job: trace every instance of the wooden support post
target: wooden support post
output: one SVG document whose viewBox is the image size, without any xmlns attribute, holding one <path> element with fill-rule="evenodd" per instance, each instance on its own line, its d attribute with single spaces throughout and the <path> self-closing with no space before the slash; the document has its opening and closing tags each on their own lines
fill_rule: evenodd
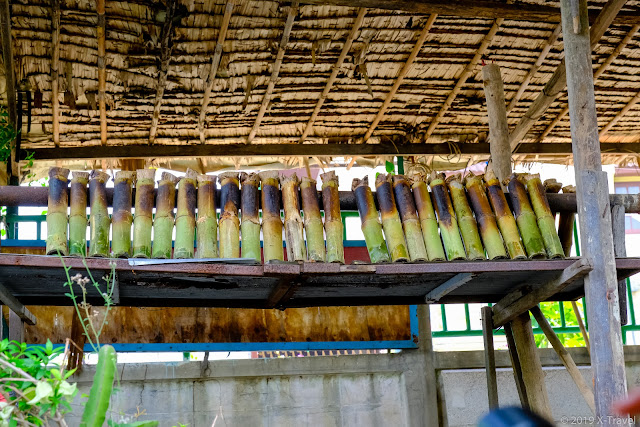
<svg viewBox="0 0 640 427">
<path fill-rule="evenodd" d="M 493 170 L 499 179 L 501 183 L 511 175 L 511 156 L 503 153 L 510 153 L 509 135 L 503 83 L 499 66 L 494 63 L 485 65 L 482 69 L 484 89 L 487 104 L 487 108 L 489 123 L 489 136 L 492 166 Z"/>
<path fill-rule="evenodd" d="M 430 304 L 424 304 L 418 306 L 417 310 L 419 327 L 419 349 L 424 357 L 424 368 L 425 390 L 423 420 L 418 424 L 428 427 L 438 427 L 440 418 L 437 394 L 438 390 L 436 373 L 433 354 L 433 349 L 430 316 Z"/>
<path fill-rule="evenodd" d="M 9 123 L 13 125 L 19 133 L 21 131 L 17 127 L 19 123 L 18 118 L 17 89 L 15 78 L 12 37 L 11 34 L 11 21 L 10 0 L 2 0 L 0 3 L 0 34 L 2 50 L 2 57 L 4 65 L 7 100 L 7 107 L 9 119 Z M 10 158 L 10 163 L 7 168 L 8 176 L 20 177 L 19 162 L 19 154 L 13 146 Z"/>
<path fill-rule="evenodd" d="M 625 229 L 625 208 L 621 205 L 613 205 L 611 208 L 612 218 L 612 229 L 614 252 L 616 258 L 622 258 L 627 256 L 626 252 Z M 620 311 L 620 321 L 621 325 L 626 325 L 628 322 L 627 307 L 627 281 L 626 279 L 618 281 L 618 291 Z"/>
<path fill-rule="evenodd" d="M 522 407 L 529 410 L 529 405 L 526 388 L 524 383 L 520 361 L 517 351 L 512 329 L 511 324 L 509 323 L 504 326 L 505 334 L 507 341 L 508 349 L 513 370 L 514 378 L 517 390 Z"/>
<path fill-rule="evenodd" d="M 97 31 L 98 47 L 97 68 L 98 66 L 98 99 L 100 118 L 100 136 L 102 145 L 107 145 L 107 129 L 106 106 L 106 29 L 105 0 L 97 0 L 96 4 L 98 19 Z"/>
<path fill-rule="evenodd" d="M 486 374 L 489 405 L 490 410 L 499 407 L 496 369 L 493 334 L 492 313 L 492 308 L 487 306 L 482 308 L 481 312 L 482 314 L 483 335 L 485 358 L 485 364 Z"/>
<path fill-rule="evenodd" d="M 621 331 L 617 277 L 611 226 L 611 212 L 609 205 L 607 173 L 602 171 L 600 145 L 594 92 L 591 50 L 592 36 L 590 41 L 587 5 L 587 0 L 561 0 L 561 6 L 566 68 L 566 76 L 569 99 L 571 129 L 577 189 L 578 216 L 584 256 L 590 259 L 594 269 L 585 277 L 585 289 L 587 310 L 590 321 L 591 357 L 595 383 L 596 417 L 602 417 L 603 426 L 615 422 L 615 418 L 610 418 L 612 402 L 626 395 L 626 381 Z M 611 22 L 619 8 L 606 18 Z M 619 0 L 620 7 L 626 2 Z"/>
<path fill-rule="evenodd" d="M 9 341 L 16 341 L 21 343 L 24 342 L 24 322 L 19 315 L 14 312 L 13 310 L 9 310 Z"/>
<path fill-rule="evenodd" d="M 51 41 L 52 45 L 51 78 L 51 94 L 52 116 L 52 126 L 53 140 L 55 147 L 59 147 L 60 143 L 59 120 L 59 67 L 60 43 L 59 39 L 60 31 L 60 0 L 51 0 L 52 37 Z"/>
<path fill-rule="evenodd" d="M 530 310 L 542 330 L 564 365 L 592 412 L 595 414 L 595 405 L 593 392 L 584 379 L 577 367 L 571 356 L 565 348 L 544 316 L 538 305 Z"/>
</svg>

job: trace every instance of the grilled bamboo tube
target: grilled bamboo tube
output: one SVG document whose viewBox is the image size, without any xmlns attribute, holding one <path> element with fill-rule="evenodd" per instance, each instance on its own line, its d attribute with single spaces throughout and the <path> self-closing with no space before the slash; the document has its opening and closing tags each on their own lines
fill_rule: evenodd
<svg viewBox="0 0 640 427">
<path fill-rule="evenodd" d="M 521 175 L 513 174 L 505 183 L 509 191 L 509 195 L 514 212 L 516 221 L 527 253 L 530 259 L 541 258 L 546 258 L 546 253 L 544 243 L 537 224 L 536 216 L 531 206 L 526 189 L 521 179 Z"/>
<path fill-rule="evenodd" d="M 338 178 L 334 171 L 330 171 L 321 175 L 322 181 L 322 190 L 323 206 L 325 219 L 324 226 L 325 226 L 326 238 L 327 262 L 335 262 L 344 263 L 344 255 L 343 236 L 344 228 L 341 216 L 338 186 L 339 185 Z"/>
<path fill-rule="evenodd" d="M 187 169 L 185 176 L 178 182 L 178 192 L 177 211 L 175 223 L 176 225 L 176 234 L 174 248 L 174 258 L 179 259 L 189 259 L 194 257 L 195 221 L 196 199 L 196 183 L 197 173 L 191 169 Z"/>
<path fill-rule="evenodd" d="M 459 175 L 453 175 L 446 180 L 450 193 L 454 209 L 465 247 L 467 259 L 472 260 L 481 260 L 485 259 L 485 253 L 480 236 L 477 223 L 468 201 L 464 185 L 462 183 Z"/>
<path fill-rule="evenodd" d="M 376 187 L 376 194 L 381 216 L 383 230 L 391 260 L 393 262 L 404 262 L 409 261 L 409 254 L 399 214 L 396 207 L 391 181 L 391 176 L 383 174 L 377 175 L 375 183 Z"/>
<path fill-rule="evenodd" d="M 69 255 L 86 256 L 87 252 L 87 200 L 88 202 L 87 188 L 89 177 L 89 172 L 72 172 L 72 178 L 70 188 L 70 205 L 69 228 Z"/>
<path fill-rule="evenodd" d="M 470 174 L 465 179 L 465 184 L 474 213 L 478 223 L 481 236 L 488 258 L 491 260 L 503 258 L 507 258 L 507 253 L 497 224 L 496 219 L 486 194 L 486 189 L 481 176 L 477 176 Z"/>
<path fill-rule="evenodd" d="M 510 210 L 504 193 L 501 184 L 489 166 L 485 174 L 485 180 L 490 201 L 494 212 L 505 244 L 511 259 L 526 259 L 526 254 L 525 249 L 521 241 L 516 221 Z"/>
<path fill-rule="evenodd" d="M 263 221 L 262 220 L 263 240 L 263 255 L 265 264 L 271 261 L 280 261 L 284 260 L 283 240 L 282 233 L 283 226 L 280 214 L 280 197 L 278 171 L 266 171 L 259 174 L 261 181 L 261 194 Z"/>
<path fill-rule="evenodd" d="M 240 225 L 238 213 L 240 202 L 239 175 L 237 172 L 227 172 L 219 175 L 219 179 L 221 184 L 221 193 L 220 200 L 221 210 L 221 215 L 219 223 L 220 235 L 220 256 L 223 258 L 240 258 Z"/>
<path fill-rule="evenodd" d="M 89 256 L 96 257 L 105 257 L 109 256 L 109 230 L 111 221 L 108 214 L 106 191 L 106 183 L 110 175 L 98 170 L 92 170 L 90 174 L 89 188 L 90 198 L 90 235 Z"/>
<path fill-rule="evenodd" d="M 428 261 L 444 261 L 446 258 L 441 238 L 439 233 L 437 220 L 428 188 L 422 176 L 418 174 L 414 174 L 410 179 L 413 194 L 419 218 L 424 241 L 428 256 Z"/>
<path fill-rule="evenodd" d="M 304 224 L 307 243 L 307 256 L 309 261 L 320 262 L 324 262 L 326 253 L 325 249 L 324 228 L 320 211 L 320 207 L 318 197 L 316 181 L 304 176 L 301 180 L 300 188 L 304 218 Z"/>
<path fill-rule="evenodd" d="M 412 262 L 421 261 L 427 261 L 428 257 L 422 232 L 416 209 L 415 203 L 407 179 L 402 175 L 394 175 L 392 179 L 395 199 L 402 223 L 409 254 Z"/>
<path fill-rule="evenodd" d="M 67 181 L 68 182 L 69 169 L 56 167 L 51 167 L 49 171 L 48 206 L 47 215 L 47 230 L 46 253 L 50 255 L 56 254 L 67 255 L 68 251 L 67 244 L 68 230 L 68 219 L 67 215 L 68 203 Z"/>
<path fill-rule="evenodd" d="M 260 180 L 258 174 L 254 173 L 242 174 L 241 179 L 242 183 L 241 190 L 241 249 L 242 257 L 255 259 L 258 263 L 261 261 L 260 230 L 261 230 L 259 214 L 259 190 Z"/>
<path fill-rule="evenodd" d="M 153 215 L 155 178 L 155 169 L 138 169 L 137 173 L 135 203 L 135 213 L 133 225 L 133 258 L 150 258 L 151 254 Z"/>
<path fill-rule="evenodd" d="M 546 193 L 559 193 L 562 188 L 562 183 L 559 183 L 556 179 L 552 178 L 544 181 L 543 186 Z"/>
<path fill-rule="evenodd" d="M 536 215 L 539 229 L 542 236 L 547 253 L 549 258 L 564 258 L 564 252 L 555 225 L 555 218 L 550 209 L 543 185 L 538 174 L 529 174 L 522 178 L 526 181 L 526 185 L 533 208 Z"/>
<path fill-rule="evenodd" d="M 387 247 L 383 235 L 378 213 L 375 206 L 373 195 L 368 183 L 368 177 L 366 176 L 362 179 L 355 178 L 352 182 L 352 190 L 354 193 L 361 221 L 361 227 L 365 240 L 371 263 L 390 262 L 390 260 Z"/>
<path fill-rule="evenodd" d="M 172 256 L 172 249 L 174 221 L 174 214 L 176 187 L 179 179 L 170 173 L 163 172 L 160 181 L 158 181 L 158 188 L 156 200 L 156 213 L 153 225 L 153 246 L 152 257 L 156 259 L 170 259 Z"/>
<path fill-rule="evenodd" d="M 573 243 L 573 234 L 575 218 L 575 212 L 570 212 L 562 211 L 559 216 L 558 234 L 562 245 L 565 257 L 571 256 L 571 251 Z M 568 194 L 577 192 L 575 186 L 568 186 L 562 187 L 563 194 Z"/>
<path fill-rule="evenodd" d="M 282 191 L 282 200 L 284 211 L 284 224 L 287 259 L 290 261 L 304 261 L 306 257 L 306 253 L 303 231 L 303 221 L 300 215 L 299 192 L 299 179 L 295 173 L 291 176 L 280 176 Z"/>
<path fill-rule="evenodd" d="M 437 213 L 439 226 L 448 261 L 466 259 L 466 255 L 454 210 L 445 181 L 444 173 L 432 173 L 430 185 Z"/>
<path fill-rule="evenodd" d="M 217 225 L 215 197 L 216 199 L 216 176 L 202 174 L 197 177 L 198 186 L 197 193 L 197 206 L 196 239 L 197 247 L 196 254 L 197 258 L 218 258 L 218 252 Z"/>
<path fill-rule="evenodd" d="M 128 258 L 131 254 L 131 230 L 133 219 L 131 211 L 132 205 L 132 185 L 135 180 L 136 173 L 132 171 L 118 171 L 115 176 L 113 202 L 112 229 L 112 253 L 114 257 L 119 257 Z"/>
</svg>

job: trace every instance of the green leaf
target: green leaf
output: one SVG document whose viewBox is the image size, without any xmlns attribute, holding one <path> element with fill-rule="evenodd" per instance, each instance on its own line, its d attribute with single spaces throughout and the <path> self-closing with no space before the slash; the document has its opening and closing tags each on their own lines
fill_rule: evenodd
<svg viewBox="0 0 640 427">
<path fill-rule="evenodd" d="M 49 356 L 53 351 L 53 345 L 52 343 L 48 338 L 45 346 L 46 352 Z"/>
<path fill-rule="evenodd" d="M 387 173 L 392 174 L 395 172 L 395 166 L 392 162 L 388 161 L 386 161 L 385 164 L 385 169 Z"/>
<path fill-rule="evenodd" d="M 35 391 L 35 395 L 27 404 L 33 405 L 40 402 L 45 399 L 47 399 L 53 395 L 54 393 L 53 387 L 49 383 L 45 382 L 39 382 L 36 386 Z"/>
</svg>

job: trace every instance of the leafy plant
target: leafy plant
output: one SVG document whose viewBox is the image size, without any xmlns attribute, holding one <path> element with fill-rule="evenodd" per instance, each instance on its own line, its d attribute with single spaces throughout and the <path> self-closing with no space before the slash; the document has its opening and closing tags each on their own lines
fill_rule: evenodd
<svg viewBox="0 0 640 427">
<path fill-rule="evenodd" d="M 544 302 L 540 304 L 540 308 L 543 314 L 552 326 L 561 326 L 560 304 L 556 302 Z M 581 333 L 557 333 L 559 339 L 565 347 L 578 347 L 585 346 L 585 343 Z M 565 308 L 564 312 L 565 322 L 567 326 L 577 326 L 578 324 L 577 318 L 574 312 L 571 308 L 563 307 Z M 545 348 L 549 346 L 549 342 L 544 334 L 535 334 L 535 341 L 538 348 Z M 582 302 L 578 302 L 578 306 L 581 306 Z"/>
<path fill-rule="evenodd" d="M 12 123 L 10 123 L 8 111 L 5 106 L 0 106 L 0 162 L 6 162 L 10 158 L 13 147 L 13 144 L 17 136 L 17 132 Z"/>
</svg>

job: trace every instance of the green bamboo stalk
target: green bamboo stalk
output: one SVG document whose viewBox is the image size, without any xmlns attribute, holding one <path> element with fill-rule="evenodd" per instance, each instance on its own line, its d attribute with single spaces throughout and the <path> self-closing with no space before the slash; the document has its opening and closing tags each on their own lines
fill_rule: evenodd
<svg viewBox="0 0 640 427">
<path fill-rule="evenodd" d="M 216 176 L 202 174 L 197 177 L 198 186 L 197 193 L 197 239 L 196 237 L 197 247 L 196 254 L 197 258 L 218 258 L 218 252 L 217 223 L 215 197 L 216 199 Z"/>
<path fill-rule="evenodd" d="M 284 224 L 287 259 L 290 261 L 306 261 L 306 251 L 303 230 L 303 221 L 300 214 L 299 193 L 299 180 L 296 173 L 294 173 L 290 176 L 281 175 L 280 178 L 282 190 L 282 200 L 284 211 Z"/>
<path fill-rule="evenodd" d="M 134 171 L 120 171 L 115 174 L 113 204 L 112 227 L 112 256 L 127 258 L 131 256 L 131 232 L 133 217 L 131 212 L 132 204 L 132 184 L 135 180 L 136 175 Z"/>
<path fill-rule="evenodd" d="M 176 234 L 174 246 L 174 259 L 190 259 L 194 257 L 195 221 L 196 200 L 197 196 L 196 187 L 196 183 L 197 173 L 191 169 L 187 169 L 185 176 L 179 181 L 178 186 L 177 212 L 175 221 L 176 229 Z"/>
<path fill-rule="evenodd" d="M 446 180 L 450 193 L 457 220 L 465 247 L 467 258 L 470 260 L 485 260 L 485 253 L 480 236 L 477 223 L 468 201 L 464 185 L 462 184 L 460 175 L 456 174 L 451 176 Z"/>
<path fill-rule="evenodd" d="M 255 173 L 241 174 L 242 185 L 241 190 L 241 237 L 242 241 L 241 246 L 242 257 L 255 259 L 259 264 L 261 261 L 261 257 L 260 234 L 261 228 L 259 215 L 260 195 L 259 189 L 260 181 L 259 175 Z"/>
<path fill-rule="evenodd" d="M 412 191 L 418 214 L 420 221 L 421 229 L 427 252 L 429 261 L 445 261 L 446 257 L 439 232 L 437 220 L 428 188 L 423 176 L 417 173 L 409 178 L 411 183 Z"/>
<path fill-rule="evenodd" d="M 484 177 L 490 201 L 497 220 L 499 228 L 511 259 L 526 259 L 526 254 L 525 249 L 521 241 L 516 221 L 510 210 L 500 182 L 493 171 L 491 167 L 488 167 Z"/>
<path fill-rule="evenodd" d="M 382 227 L 376 207 L 371 189 L 368 182 L 368 177 L 366 176 L 362 179 L 355 178 L 352 182 L 352 190 L 354 193 L 361 221 L 361 227 L 365 240 L 371 263 L 376 263 L 389 262 L 390 260 L 386 243 L 383 236 Z"/>
<path fill-rule="evenodd" d="M 219 223 L 220 239 L 220 257 L 225 258 L 240 258 L 240 223 L 238 213 L 240 202 L 239 175 L 237 172 L 227 172 L 219 175 L 221 187 L 220 206 L 221 204 L 221 215 Z"/>
<path fill-rule="evenodd" d="M 307 243 L 307 252 L 308 260 L 314 262 L 324 262 L 326 257 L 323 220 L 321 216 L 316 181 L 308 177 L 303 177 L 301 180 L 300 188 L 304 218 L 304 224 Z"/>
<path fill-rule="evenodd" d="M 428 256 L 414 200 L 407 179 L 402 175 L 394 175 L 392 179 L 396 203 L 400 216 L 411 261 L 414 262 L 428 260 Z"/>
<path fill-rule="evenodd" d="M 486 190 L 481 176 L 477 176 L 470 174 L 465 179 L 465 184 L 471 205 L 478 223 L 481 237 L 489 259 L 491 260 L 507 258 L 507 253 L 497 224 L 496 219 L 486 194 Z"/>
<path fill-rule="evenodd" d="M 280 214 L 280 196 L 278 171 L 266 171 L 260 173 L 262 191 L 261 192 L 263 222 L 262 220 L 263 242 L 263 252 L 264 262 L 268 263 L 272 261 L 280 261 L 284 260 L 283 240 L 283 226 Z"/>
<path fill-rule="evenodd" d="M 98 170 L 92 170 L 90 174 L 89 188 L 90 198 L 90 235 L 89 256 L 94 257 L 106 257 L 110 255 L 109 244 L 109 232 L 111 220 L 108 214 L 106 191 L 106 183 L 110 175 Z"/>
<path fill-rule="evenodd" d="M 558 233 L 563 249 L 565 257 L 570 257 L 573 243 L 573 234 L 575 218 L 575 213 L 573 212 L 562 211 L 559 216 Z M 572 185 L 562 187 L 562 194 L 576 194 L 576 187 Z"/>
<path fill-rule="evenodd" d="M 153 218 L 154 194 L 154 190 L 155 184 L 154 180 L 156 169 L 138 169 L 137 173 L 135 203 L 135 212 L 133 226 L 133 258 L 150 258 L 151 253 Z"/>
<path fill-rule="evenodd" d="M 526 188 L 522 182 L 520 174 L 513 174 L 505 183 L 508 189 L 511 202 L 518 227 L 528 255 L 530 259 L 542 258 L 546 258 L 546 253 L 544 243 L 538 227 L 536 216 L 530 204 Z"/>
<path fill-rule="evenodd" d="M 445 250 L 449 261 L 466 259 L 466 254 L 454 210 L 446 184 L 444 174 L 433 172 L 430 178 L 430 185 L 435 207 L 437 214 L 440 231 Z"/>
<path fill-rule="evenodd" d="M 158 182 L 158 188 L 156 200 L 156 212 L 153 227 L 153 236 L 152 257 L 155 259 L 171 259 L 172 255 L 173 230 L 175 220 L 174 213 L 176 194 L 176 186 L 179 180 L 177 177 L 167 172 L 163 172 L 161 178 Z"/>
<path fill-rule="evenodd" d="M 47 216 L 47 229 L 46 252 L 49 255 L 59 254 L 66 256 L 68 252 L 67 243 L 68 231 L 67 233 L 68 223 L 67 211 L 68 207 L 68 192 L 67 192 L 69 169 L 56 167 L 50 167 L 49 172 L 48 205 Z"/>
<path fill-rule="evenodd" d="M 528 174 L 523 177 L 525 182 L 534 211 L 536 215 L 539 229 L 542 236 L 547 253 L 549 258 L 564 258 L 564 252 L 555 225 L 555 218 L 550 209 L 546 195 L 545 190 L 538 174 Z"/>
<path fill-rule="evenodd" d="M 324 226 L 325 226 L 326 238 L 327 262 L 332 262 L 345 263 L 344 257 L 343 236 L 344 229 L 341 216 L 339 194 L 338 188 L 339 184 L 338 178 L 334 171 L 329 171 L 321 175 L 322 181 L 322 189 L 323 207 L 325 219 Z"/>
<path fill-rule="evenodd" d="M 88 223 L 87 216 L 87 204 L 88 200 L 87 187 L 89 180 L 89 172 L 72 172 L 72 178 L 70 186 L 70 205 L 69 228 L 69 255 L 86 256 L 87 252 L 87 227 Z"/>
<path fill-rule="evenodd" d="M 391 260 L 393 262 L 404 262 L 409 261 L 409 254 L 399 214 L 396 207 L 391 181 L 391 175 L 379 174 L 376 178 L 375 184 L 376 188 L 376 194 L 380 211 L 383 230 Z"/>
</svg>

